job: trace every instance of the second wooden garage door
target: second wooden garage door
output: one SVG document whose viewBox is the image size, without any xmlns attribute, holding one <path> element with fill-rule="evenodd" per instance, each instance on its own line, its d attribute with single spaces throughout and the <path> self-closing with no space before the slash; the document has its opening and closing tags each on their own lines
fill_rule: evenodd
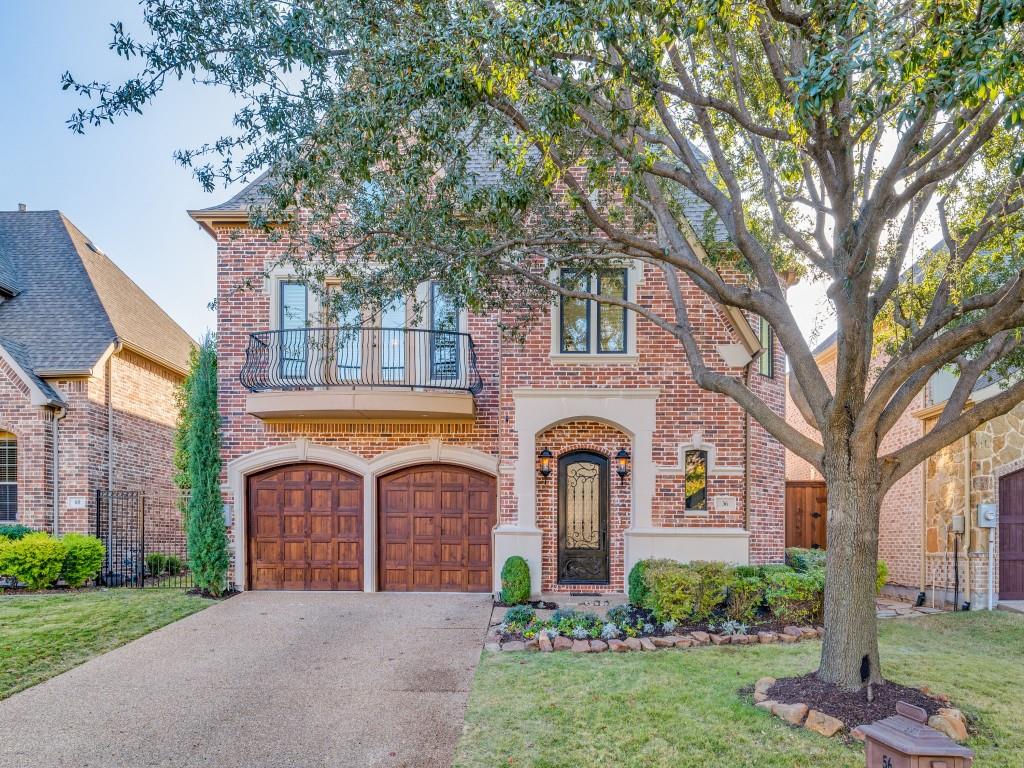
<svg viewBox="0 0 1024 768">
<path fill-rule="evenodd" d="M 492 575 L 491 533 L 496 521 L 495 478 L 467 469 L 444 465 L 425 465 L 402 470 L 381 479 L 379 487 L 380 589 L 384 591 L 447 591 L 490 592 Z"/>
</svg>

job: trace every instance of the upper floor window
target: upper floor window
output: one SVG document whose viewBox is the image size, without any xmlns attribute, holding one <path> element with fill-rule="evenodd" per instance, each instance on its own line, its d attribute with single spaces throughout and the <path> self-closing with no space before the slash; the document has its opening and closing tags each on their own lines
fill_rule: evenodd
<svg viewBox="0 0 1024 768">
<path fill-rule="evenodd" d="M 627 352 L 627 310 L 623 307 L 583 298 L 561 296 L 559 306 L 559 351 L 564 354 L 623 354 Z M 628 268 L 617 268 L 602 271 L 595 276 L 579 270 L 562 270 L 560 277 L 560 286 L 573 291 L 591 293 L 598 296 L 626 300 L 628 296 Z"/>
<path fill-rule="evenodd" d="M 767 377 L 774 377 L 774 332 L 767 320 L 763 318 L 759 318 L 759 341 L 763 351 L 758 359 L 759 371 L 760 374 Z"/>
<path fill-rule="evenodd" d="M 16 520 L 17 514 L 17 442 L 14 434 L 0 431 L 0 521 L 9 522 Z"/>
<path fill-rule="evenodd" d="M 685 483 L 685 510 L 690 511 L 707 511 L 707 490 L 708 452 L 703 450 L 687 450 L 684 455 Z"/>
<path fill-rule="evenodd" d="M 430 374 L 432 379 L 456 379 L 459 374 L 459 340 L 458 336 L 459 326 L 459 315 L 455 302 L 444 292 L 440 283 L 432 282 L 430 286 L 429 305 L 430 353 Z"/>
<path fill-rule="evenodd" d="M 307 340 L 308 294 L 306 285 L 298 281 L 281 281 L 280 288 L 279 327 L 282 332 L 280 349 L 281 361 L 281 372 L 283 376 L 305 376 L 308 349 Z"/>
</svg>

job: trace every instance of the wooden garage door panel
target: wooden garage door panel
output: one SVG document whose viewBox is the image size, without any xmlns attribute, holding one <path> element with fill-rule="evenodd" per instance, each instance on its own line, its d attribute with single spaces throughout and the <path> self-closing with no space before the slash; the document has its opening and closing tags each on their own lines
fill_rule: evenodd
<svg viewBox="0 0 1024 768">
<path fill-rule="evenodd" d="M 491 533 L 496 521 L 496 486 L 494 478 L 463 468 L 438 465 L 428 465 L 403 470 L 381 479 L 379 491 L 379 531 L 380 589 L 388 591 L 465 591 L 488 592 L 491 588 Z"/>
<path fill-rule="evenodd" d="M 999 527 L 998 531 L 999 545 L 999 596 L 1001 600 L 1024 600 L 1024 469 L 1001 477 L 999 483 Z"/>
<path fill-rule="evenodd" d="M 362 552 L 362 479 L 346 471 L 319 465 L 303 464 L 273 469 L 250 477 L 248 483 L 249 585 L 251 589 L 329 590 L 361 590 L 363 585 Z"/>
</svg>

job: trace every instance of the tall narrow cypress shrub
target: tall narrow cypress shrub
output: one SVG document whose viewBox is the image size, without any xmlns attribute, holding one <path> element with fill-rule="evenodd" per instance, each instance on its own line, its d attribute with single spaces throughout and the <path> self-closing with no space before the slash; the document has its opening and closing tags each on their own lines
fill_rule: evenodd
<svg viewBox="0 0 1024 768">
<path fill-rule="evenodd" d="M 188 428 L 186 445 L 191 492 L 188 505 L 187 532 L 190 565 L 196 586 L 207 593 L 218 597 L 223 591 L 229 563 L 228 542 L 225 531 L 220 484 L 221 461 L 220 456 L 219 412 L 217 402 L 217 362 L 213 339 L 209 335 L 203 342 L 190 387 Z"/>
<path fill-rule="evenodd" d="M 174 395 L 177 417 L 173 445 L 174 449 L 173 460 L 173 481 L 178 490 L 177 504 L 181 514 L 181 523 L 184 530 L 186 522 L 189 492 L 191 487 L 188 447 L 190 420 L 190 400 L 192 388 L 199 362 L 199 349 L 193 346 L 189 358 L 189 372 L 181 384 L 176 389 Z"/>
</svg>

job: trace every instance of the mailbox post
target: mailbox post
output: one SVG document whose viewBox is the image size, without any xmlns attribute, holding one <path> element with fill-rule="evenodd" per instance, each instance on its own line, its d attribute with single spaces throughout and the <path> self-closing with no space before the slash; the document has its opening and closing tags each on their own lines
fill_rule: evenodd
<svg viewBox="0 0 1024 768">
<path fill-rule="evenodd" d="M 973 751 L 956 743 L 940 732 L 926 725 L 928 717 L 925 709 L 899 701 L 896 706 L 897 714 L 860 728 L 865 736 L 866 760 L 867 768 L 971 768 L 974 755 Z"/>
</svg>

